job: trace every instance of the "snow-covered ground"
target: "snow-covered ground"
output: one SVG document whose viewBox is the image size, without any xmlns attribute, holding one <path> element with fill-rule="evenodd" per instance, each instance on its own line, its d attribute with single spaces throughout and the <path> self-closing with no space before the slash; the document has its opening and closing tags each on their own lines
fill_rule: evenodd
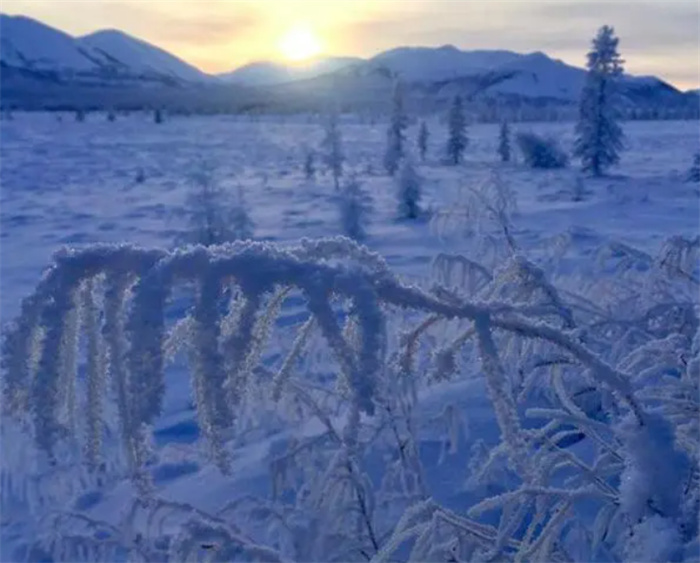
<svg viewBox="0 0 700 563">
<path fill-rule="evenodd" d="M 175 237 L 186 228 L 187 177 L 203 160 L 225 187 L 243 186 L 257 238 L 287 244 L 302 238 L 341 234 L 336 194 L 329 174 L 319 174 L 313 182 L 303 178 L 305 150 L 317 148 L 324 131 L 314 118 L 173 117 L 156 126 L 150 116 L 134 114 L 109 123 L 103 115 L 89 115 L 84 124 L 67 115 L 16 114 L 14 120 L 2 122 L 0 160 L 2 168 L 0 301 L 3 323 L 17 315 L 21 299 L 30 294 L 54 251 L 64 245 L 78 246 L 96 242 L 129 242 L 145 246 L 173 247 Z M 585 271 L 594 261 L 593 251 L 613 239 L 653 253 L 664 239 L 674 234 L 692 238 L 698 234 L 698 189 L 683 178 L 700 143 L 697 122 L 638 122 L 626 124 L 628 149 L 614 175 L 601 179 L 583 179 L 585 195 L 581 202 L 570 197 L 578 176 L 576 167 L 553 171 L 528 171 L 520 161 L 498 164 L 496 153 L 498 130 L 494 125 L 471 125 L 466 162 L 457 168 L 441 165 L 446 127 L 436 121 L 429 123 L 431 134 L 428 160 L 418 168 L 425 181 L 424 209 L 437 213 L 460 208 L 465 188 L 485 181 L 494 168 L 515 194 L 518 205 L 513 236 L 527 255 L 541 255 L 558 235 L 569 233 L 572 243 L 572 267 Z M 168 499 L 213 509 L 238 496 L 267 491 L 269 456 L 289 441 L 289 430 L 265 430 L 260 438 L 244 440 L 233 461 L 234 480 L 222 477 L 213 466 L 182 461 L 198 434 L 189 399 L 189 385 L 177 365 L 169 374 L 164 418 L 156 426 L 156 443 L 160 451 L 155 481 Z M 366 245 L 384 256 L 393 270 L 410 281 L 429 283 L 432 259 L 440 252 L 465 251 L 465 241 L 457 229 L 442 230 L 433 221 L 397 221 L 396 187 L 382 169 L 385 123 L 368 124 L 349 117 L 341 123 L 347 174 L 355 174 L 372 201 Z M 495 426 L 480 380 L 438 385 L 420 403 L 420 419 L 439 421 L 448 402 L 461 413 L 464 434 L 489 440 Z M 468 449 L 447 456 L 440 432 L 434 440 L 427 438 L 420 445 L 429 488 L 439 501 L 455 510 L 473 501 L 460 479 L 468 462 Z M 87 493 L 76 499 L 73 508 L 89 510 L 92 517 L 110 519 L 128 498 L 131 485 L 125 481 L 108 490 Z M 554 135 L 569 150 L 573 136 L 573 124 L 515 124 L 513 132 L 527 130 Z M 28 528 L 8 526 L 4 543 L 11 546 Z M 322 431 L 313 421 L 294 434 L 311 436 Z M 413 149 L 418 127 L 414 123 L 408 131 Z M 3 560 L 12 555 L 4 546 Z"/>
<path fill-rule="evenodd" d="M 216 170 L 223 186 L 243 186 L 259 239 L 286 242 L 300 238 L 341 234 L 333 182 L 327 174 L 307 183 L 303 170 L 305 149 L 316 149 L 323 135 L 322 126 L 312 119 L 264 117 L 257 122 L 237 117 L 173 117 L 156 126 L 150 115 L 134 114 L 109 123 L 102 114 L 89 115 L 85 123 L 76 123 L 72 114 L 63 115 L 62 122 L 47 114 L 18 114 L 15 120 L 3 122 L 0 146 L 2 185 L 0 220 L 2 232 L 2 316 L 7 320 L 16 314 L 20 299 L 31 291 L 54 251 L 64 245 L 125 241 L 147 246 L 172 246 L 175 234 L 186 226 L 184 203 L 189 187 L 186 179 L 202 160 Z M 629 149 L 611 178 L 583 181 L 590 194 L 583 202 L 573 202 L 566 194 L 574 188 L 577 168 L 552 171 L 531 171 L 516 163 L 501 166 L 496 160 L 497 126 L 477 125 L 469 127 L 470 142 L 464 166 L 453 168 L 440 165 L 446 136 L 445 125 L 429 123 L 431 135 L 428 160 L 419 170 L 426 180 L 424 208 L 445 209 L 458 200 L 460 187 L 478 185 L 495 166 L 516 194 L 520 215 L 515 220 L 520 242 L 534 249 L 545 239 L 572 229 L 593 247 L 609 237 L 653 251 L 657 242 L 672 234 L 692 235 L 698 231 L 697 196 L 693 185 L 682 181 L 700 140 L 696 122 L 633 122 L 626 125 Z M 431 258 L 439 251 L 459 248 L 460 239 L 444 241 L 425 223 L 395 222 L 397 205 L 394 184 L 385 174 L 382 165 L 385 137 L 385 124 L 365 124 L 349 118 L 342 128 L 347 173 L 355 173 L 373 200 L 366 245 L 382 254 L 401 274 L 419 277 L 429 275 Z M 525 130 L 555 135 L 567 149 L 573 141 L 573 125 L 568 123 L 514 124 L 513 132 Z M 414 149 L 418 126 L 414 124 L 408 132 L 410 146 Z M 144 182 L 136 182 L 142 170 Z"/>
</svg>

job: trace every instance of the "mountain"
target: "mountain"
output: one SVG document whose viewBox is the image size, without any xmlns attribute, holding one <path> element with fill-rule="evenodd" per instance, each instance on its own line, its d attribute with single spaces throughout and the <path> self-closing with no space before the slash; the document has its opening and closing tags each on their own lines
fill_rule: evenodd
<svg viewBox="0 0 700 563">
<path fill-rule="evenodd" d="M 386 51 L 368 59 L 352 57 L 326 57 L 301 65 L 287 65 L 271 62 L 256 62 L 217 76 L 209 75 L 162 49 L 117 30 L 103 30 L 81 37 L 75 37 L 28 17 L 0 15 L 0 62 L 3 105 L 27 108 L 116 107 L 168 107 L 191 111 L 316 111 L 337 103 L 344 109 L 380 113 L 388 111 L 394 81 L 399 77 L 406 83 L 407 105 L 415 112 L 442 111 L 455 94 L 465 97 L 473 114 L 491 119 L 508 107 L 516 116 L 541 115 L 543 108 L 554 107 L 557 115 L 571 116 L 585 80 L 585 71 L 539 52 L 523 54 L 505 50 L 461 50 L 451 45 L 439 47 L 400 47 Z M 687 115 L 698 113 L 697 94 L 681 92 L 657 78 L 624 76 L 620 82 L 626 110 L 636 113 Z"/>
<path fill-rule="evenodd" d="M 518 60 L 522 55 L 509 51 L 499 50 L 485 50 L 463 51 L 451 45 L 447 45 L 438 48 L 424 47 L 400 47 L 383 52 L 375 56 L 368 61 L 369 65 L 385 67 L 403 79 L 411 82 L 440 81 L 489 71 Z"/>
<path fill-rule="evenodd" d="M 0 14 L 0 59 L 4 65 L 12 67 L 41 72 L 49 71 L 56 72 L 89 72 L 99 68 L 99 56 L 67 34 L 30 18 Z"/>
<path fill-rule="evenodd" d="M 251 86 L 265 86 L 312 78 L 363 62 L 363 59 L 355 57 L 324 57 L 303 65 L 287 65 L 280 63 L 265 61 L 251 63 L 230 72 L 217 75 L 219 79 L 226 82 Z"/>
<path fill-rule="evenodd" d="M 135 82 L 172 84 L 211 79 L 208 75 L 161 49 L 121 32 L 113 30 L 100 31 L 81 38 L 77 38 L 30 18 L 0 14 L 0 62 L 3 68 L 3 80 L 49 80 L 53 82 L 110 83 L 131 84 Z"/>
<path fill-rule="evenodd" d="M 104 56 L 105 63 L 116 65 L 120 65 L 134 73 L 145 75 L 168 75 L 174 78 L 189 81 L 199 81 L 208 80 L 212 78 L 198 69 L 162 49 L 117 30 L 103 30 L 78 38 L 79 45 L 84 46 L 92 52 L 96 52 Z"/>
</svg>

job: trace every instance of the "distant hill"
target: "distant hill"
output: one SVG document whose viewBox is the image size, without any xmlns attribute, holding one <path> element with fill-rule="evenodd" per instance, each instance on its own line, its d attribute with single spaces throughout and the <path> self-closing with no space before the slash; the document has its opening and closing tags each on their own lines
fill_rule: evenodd
<svg viewBox="0 0 700 563">
<path fill-rule="evenodd" d="M 283 83 L 311 78 L 332 72 L 364 61 L 356 57 L 327 57 L 302 65 L 287 65 L 267 61 L 250 63 L 233 71 L 217 75 L 219 79 L 225 82 L 254 86 L 263 86 Z"/>
</svg>

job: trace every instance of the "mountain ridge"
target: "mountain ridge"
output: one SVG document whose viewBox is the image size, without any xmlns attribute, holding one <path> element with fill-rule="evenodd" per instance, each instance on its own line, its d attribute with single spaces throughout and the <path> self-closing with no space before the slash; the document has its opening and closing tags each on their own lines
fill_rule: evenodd
<svg viewBox="0 0 700 563">
<path fill-rule="evenodd" d="M 524 54 L 502 49 L 462 50 L 452 44 L 438 47 L 402 46 L 393 48 L 366 59 L 355 57 L 322 57 L 301 66 L 268 61 L 255 62 L 218 75 L 208 74 L 157 46 L 116 29 L 107 29 L 76 37 L 28 17 L 0 14 L 0 58 L 4 103 L 20 104 L 56 105 L 57 91 L 62 104 L 69 104 L 72 96 L 98 106 L 152 98 L 151 105 L 174 99 L 193 107 L 283 107 L 290 105 L 283 98 L 285 91 L 296 100 L 290 106 L 307 108 L 310 99 L 325 107 L 335 97 L 342 98 L 346 107 L 383 107 L 381 98 L 397 77 L 410 84 L 410 94 L 429 107 L 442 104 L 449 97 L 459 94 L 473 100 L 490 100 L 487 106 L 505 98 L 510 103 L 525 100 L 573 104 L 578 98 L 585 79 L 585 70 L 550 57 L 541 51 Z M 691 105 L 698 94 L 684 92 L 656 77 L 637 77 L 626 75 L 622 83 L 629 106 Z M 128 93 L 146 87 L 153 92 L 149 95 Z M 234 94 L 246 100 L 229 100 Z"/>
</svg>

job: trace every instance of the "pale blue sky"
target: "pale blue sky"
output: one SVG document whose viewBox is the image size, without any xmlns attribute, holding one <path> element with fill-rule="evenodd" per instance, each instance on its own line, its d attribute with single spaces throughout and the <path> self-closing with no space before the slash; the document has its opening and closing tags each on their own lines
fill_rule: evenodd
<svg viewBox="0 0 700 563">
<path fill-rule="evenodd" d="M 326 54 L 368 56 L 399 45 L 420 45 L 437 46 L 450 43 L 464 49 L 501 48 L 524 52 L 539 50 L 572 64 L 583 66 L 590 40 L 599 26 L 606 24 L 614 26 L 620 38 L 620 48 L 630 73 L 656 75 L 682 88 L 700 87 L 699 54 L 700 7 L 697 0 L 600 1 L 596 0 L 373 0 L 2 0 L 2 10 L 7 13 L 28 15 L 75 35 L 105 28 L 117 28 L 162 47 L 206 71 L 223 72 L 254 60 L 280 58 L 279 39 L 292 26 L 303 24 L 317 36 Z"/>
</svg>

